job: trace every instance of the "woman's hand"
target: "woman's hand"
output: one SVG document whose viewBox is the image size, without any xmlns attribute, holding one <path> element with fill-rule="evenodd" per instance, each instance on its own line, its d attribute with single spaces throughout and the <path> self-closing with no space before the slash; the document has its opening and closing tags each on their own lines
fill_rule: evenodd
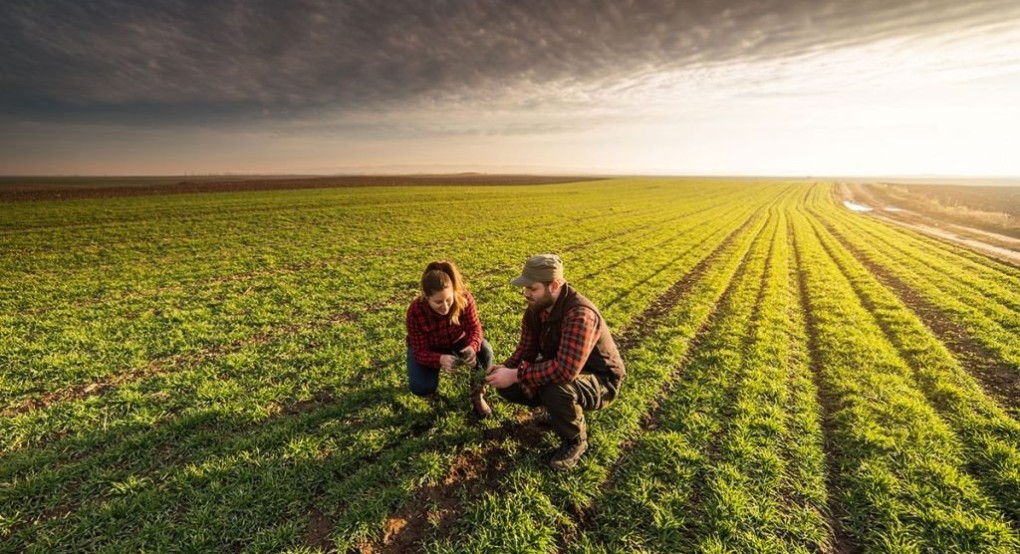
<svg viewBox="0 0 1020 554">
<path fill-rule="evenodd" d="M 477 354 L 472 347 L 468 346 L 461 350 L 462 358 L 465 363 L 468 367 L 474 367 L 476 363 L 477 359 Z"/>
<path fill-rule="evenodd" d="M 458 358 L 452 355 L 440 355 L 440 368 L 448 372 L 453 372 L 457 369 L 458 363 Z"/>
</svg>

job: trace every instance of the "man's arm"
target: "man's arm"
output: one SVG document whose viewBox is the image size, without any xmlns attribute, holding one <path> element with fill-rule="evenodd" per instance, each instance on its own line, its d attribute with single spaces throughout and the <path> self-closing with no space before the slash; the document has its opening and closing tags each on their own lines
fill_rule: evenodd
<svg viewBox="0 0 1020 554">
<path fill-rule="evenodd" d="M 517 382 L 519 368 L 526 367 L 530 364 L 525 359 L 535 359 L 536 347 L 530 326 L 527 311 L 522 318 L 521 333 L 517 347 L 513 354 L 501 365 L 493 366 L 485 379 L 488 384 L 497 388 L 506 388 Z"/>
<path fill-rule="evenodd" d="M 564 315 L 560 343 L 556 357 L 523 367 L 518 369 L 518 383 L 533 392 L 542 386 L 549 384 L 570 382 L 581 372 L 598 338 L 598 318 L 592 310 L 577 305 Z"/>
</svg>

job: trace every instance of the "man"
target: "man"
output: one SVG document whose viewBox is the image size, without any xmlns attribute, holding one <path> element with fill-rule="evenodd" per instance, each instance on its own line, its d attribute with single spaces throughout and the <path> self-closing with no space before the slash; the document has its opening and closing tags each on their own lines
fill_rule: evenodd
<svg viewBox="0 0 1020 554">
<path fill-rule="evenodd" d="M 608 327 L 597 308 L 564 281 L 562 260 L 556 255 L 543 254 L 529 258 L 525 263 L 521 275 L 512 281 L 512 285 L 524 287 L 523 293 L 528 305 L 523 317 L 521 336 L 515 352 L 503 364 L 492 367 L 485 380 L 504 398 L 512 402 L 532 406 L 544 406 L 550 417 L 550 422 L 562 445 L 553 455 L 550 464 L 554 469 L 565 470 L 574 467 L 587 449 L 587 433 L 584 411 L 602 409 L 615 399 L 626 373 L 623 362 Z"/>
</svg>

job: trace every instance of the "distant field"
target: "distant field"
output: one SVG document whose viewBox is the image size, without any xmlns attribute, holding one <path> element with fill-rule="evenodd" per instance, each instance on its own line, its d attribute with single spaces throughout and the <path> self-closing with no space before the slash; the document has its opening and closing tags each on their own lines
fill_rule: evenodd
<svg viewBox="0 0 1020 554">
<path fill-rule="evenodd" d="M 0 201 L 16 201 L 113 197 L 126 196 L 247 191 L 379 186 L 448 185 L 521 185 L 545 184 L 599 180 L 594 177 L 503 175 L 464 173 L 451 175 L 339 176 L 274 176 L 136 177 L 0 177 Z"/>
<path fill-rule="evenodd" d="M 933 199 L 940 205 L 948 207 L 964 207 L 982 211 L 1007 213 L 1015 218 L 1020 218 L 1020 186 L 965 186 L 943 185 L 903 185 L 908 193 L 919 194 L 925 197 Z"/>
<path fill-rule="evenodd" d="M 327 552 L 911 552 L 1016 553 L 1020 544 L 1020 269 L 842 208 L 833 183 L 646 178 L 518 186 L 375 186 L 0 202 L 0 552 Z M 543 456 L 557 441 L 534 413 L 494 400 L 495 418 L 478 423 L 469 415 L 467 376 L 443 377 L 441 402 L 429 406 L 406 390 L 404 314 L 428 260 L 457 260 L 480 307 L 485 332 L 501 361 L 514 350 L 523 306 L 520 290 L 509 285 L 527 255 L 549 251 L 565 259 L 567 279 L 603 309 L 630 372 L 616 404 L 589 417 L 592 449 L 573 473 L 551 473 Z"/>
<path fill-rule="evenodd" d="M 867 183 L 850 185 L 856 196 L 878 208 L 893 207 L 909 211 L 931 220 L 970 226 L 1020 239 L 1020 186 L 984 186 Z"/>
</svg>

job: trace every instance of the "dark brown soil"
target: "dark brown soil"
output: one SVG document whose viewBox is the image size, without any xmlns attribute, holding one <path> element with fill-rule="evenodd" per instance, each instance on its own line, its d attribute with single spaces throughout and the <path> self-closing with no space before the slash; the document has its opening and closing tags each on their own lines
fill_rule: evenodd
<svg viewBox="0 0 1020 554">
<path fill-rule="evenodd" d="M 81 184 L 77 184 L 74 179 L 46 182 L 36 178 L 17 179 L 9 178 L 0 181 L 0 202 L 92 198 L 222 192 L 361 187 L 400 186 L 504 186 L 550 184 L 603 180 L 601 177 L 507 175 L 468 174 L 387 176 L 383 175 L 310 177 L 254 177 L 223 179 L 200 179 L 169 182 L 165 179 L 150 179 L 140 178 L 136 183 L 122 184 L 123 179 L 111 179 L 111 184 L 106 185 L 96 178 L 83 179 Z"/>
<path fill-rule="evenodd" d="M 329 535 L 333 525 L 332 519 L 322 513 L 318 508 L 312 507 L 308 511 L 309 523 L 305 536 L 305 544 L 310 547 L 322 549 L 327 552 L 335 551 L 332 544 L 329 540 Z"/>
<path fill-rule="evenodd" d="M 464 450 L 455 459 L 444 477 L 438 482 L 420 489 L 412 500 L 408 502 L 385 522 L 380 544 L 367 544 L 362 547 L 362 552 L 397 553 L 419 551 L 424 537 L 434 535 L 448 536 L 461 515 L 461 504 L 464 498 L 476 497 L 487 491 L 496 488 L 499 480 L 509 469 L 507 453 L 498 445 L 488 443 L 479 450 Z"/>
</svg>

